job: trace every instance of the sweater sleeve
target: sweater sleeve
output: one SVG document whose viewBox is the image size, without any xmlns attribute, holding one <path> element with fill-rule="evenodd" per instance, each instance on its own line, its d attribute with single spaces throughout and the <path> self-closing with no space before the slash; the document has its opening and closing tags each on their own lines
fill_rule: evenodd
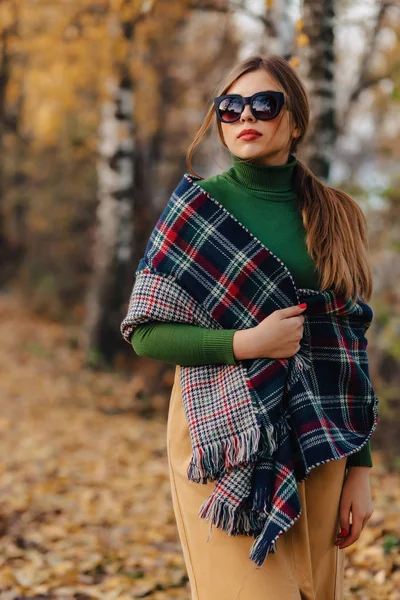
<svg viewBox="0 0 400 600">
<path fill-rule="evenodd" d="M 365 466 L 372 467 L 373 465 L 371 453 L 371 448 L 370 441 L 368 441 L 359 452 L 353 454 L 348 457 L 346 465 L 347 467 L 358 466 Z"/>
<path fill-rule="evenodd" d="M 130 340 L 137 355 L 145 356 L 172 364 L 186 366 L 195 366 L 220 363 L 238 365 L 233 352 L 233 336 L 236 330 L 215 330 L 182 323 L 171 323 L 149 322 L 136 326 Z"/>
<path fill-rule="evenodd" d="M 207 364 L 238 364 L 233 353 L 233 336 L 236 330 L 215 330 L 182 323 L 161 323 L 156 321 L 142 324 L 135 327 L 131 339 L 132 347 L 138 355 L 145 356 L 171 364 L 186 366 L 197 366 Z M 360 451 L 349 456 L 346 463 L 347 467 L 354 466 L 373 466 L 369 440 Z"/>
</svg>

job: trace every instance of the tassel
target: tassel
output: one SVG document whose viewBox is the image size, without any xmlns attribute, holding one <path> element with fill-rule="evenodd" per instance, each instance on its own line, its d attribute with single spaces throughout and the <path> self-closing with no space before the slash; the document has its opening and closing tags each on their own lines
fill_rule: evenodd
<svg viewBox="0 0 400 600">
<path fill-rule="evenodd" d="M 197 447 L 193 450 L 191 460 L 187 472 L 188 479 L 198 483 L 207 483 L 207 481 L 213 481 L 221 474 L 243 464 L 248 464 L 257 461 L 259 457 L 258 448 L 260 442 L 261 434 L 260 429 L 257 427 L 250 430 L 223 441 L 215 441 L 203 447 Z M 270 455 L 275 447 L 275 442 L 273 438 L 273 427 L 270 432 L 263 439 L 266 446 L 265 452 Z"/>
<path fill-rule="evenodd" d="M 287 435 L 288 435 L 291 428 L 288 418 L 288 413 L 284 412 L 276 423 L 274 431 L 275 439 L 275 445 L 278 449 L 282 443 L 282 439 Z"/>
<path fill-rule="evenodd" d="M 202 505 L 198 514 L 199 517 L 208 520 L 218 528 L 233 536 L 238 535 L 254 535 L 262 530 L 265 520 L 265 516 L 259 515 L 254 511 L 250 509 L 243 509 L 243 507 L 238 508 L 221 501 L 219 498 L 214 498 L 211 496 Z"/>
<path fill-rule="evenodd" d="M 270 504 L 271 490 L 269 486 L 257 486 L 253 494 L 253 498 L 252 509 L 256 511 L 261 513 L 268 514 L 270 509 Z"/>
<path fill-rule="evenodd" d="M 287 390 L 290 390 L 298 380 L 302 374 L 303 366 L 302 362 L 299 360 L 297 354 L 289 360 L 289 367 L 287 377 Z"/>
<path fill-rule="evenodd" d="M 298 353 L 291 357 L 288 362 L 287 385 L 287 390 L 291 389 L 301 376 L 304 370 L 306 370 L 310 368 L 312 364 L 312 360 L 311 356 L 309 342 L 304 336 L 301 342 L 301 347 Z"/>
<path fill-rule="evenodd" d="M 276 429 L 274 426 L 270 425 L 269 426 L 261 425 L 260 428 L 260 441 L 258 451 L 257 460 L 266 459 L 271 457 L 277 449 L 278 447 Z"/>
<path fill-rule="evenodd" d="M 260 567 L 261 567 L 269 553 L 275 554 L 277 550 L 276 546 L 276 542 L 269 542 L 260 534 L 256 540 L 253 544 L 250 549 L 249 558 L 254 562 Z"/>
</svg>

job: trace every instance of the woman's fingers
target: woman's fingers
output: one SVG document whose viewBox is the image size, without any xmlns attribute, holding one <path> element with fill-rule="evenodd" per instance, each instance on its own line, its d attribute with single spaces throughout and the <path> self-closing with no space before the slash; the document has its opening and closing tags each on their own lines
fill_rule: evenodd
<svg viewBox="0 0 400 600">
<path fill-rule="evenodd" d="M 340 549 L 342 549 L 349 546 L 359 539 L 362 530 L 364 525 L 364 518 L 356 514 L 352 514 L 353 521 L 349 527 L 349 532 L 347 536 L 339 538 L 339 542 L 337 544 Z"/>
</svg>

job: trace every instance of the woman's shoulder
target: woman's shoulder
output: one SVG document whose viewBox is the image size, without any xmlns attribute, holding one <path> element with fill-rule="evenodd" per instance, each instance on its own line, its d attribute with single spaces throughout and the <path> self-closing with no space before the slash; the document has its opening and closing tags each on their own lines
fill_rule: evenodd
<svg viewBox="0 0 400 600">
<path fill-rule="evenodd" d="M 206 178 L 200 179 L 195 179 L 195 183 L 207 192 L 211 194 L 219 190 L 224 188 L 226 185 L 226 181 L 223 172 L 219 174 L 215 175 Z"/>
</svg>

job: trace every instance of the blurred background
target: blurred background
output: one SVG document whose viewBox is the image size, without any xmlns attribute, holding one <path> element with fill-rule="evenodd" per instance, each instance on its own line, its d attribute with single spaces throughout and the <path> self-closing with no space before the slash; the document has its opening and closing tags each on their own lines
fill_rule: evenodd
<svg viewBox="0 0 400 600">
<path fill-rule="evenodd" d="M 136 355 L 120 334 L 119 325 L 126 312 L 135 270 L 150 233 L 176 185 L 186 171 L 185 154 L 206 113 L 221 79 L 235 62 L 254 54 L 279 54 L 289 60 L 303 78 L 311 99 L 311 127 L 298 156 L 324 181 L 347 192 L 360 203 L 368 222 L 371 263 L 374 275 L 373 322 L 368 332 L 371 379 L 380 402 L 380 421 L 371 441 L 374 466 L 371 472 L 374 512 L 357 542 L 346 549 L 346 599 L 400 600 L 400 101 L 400 7 L 396 2 L 381 0 L 91 0 L 1 0 L 0 5 L 0 495 L 0 597 L 9 600 L 20 598 L 63 598 L 67 599 L 190 598 L 190 590 L 172 509 L 166 455 L 166 420 L 175 366 Z M 206 178 L 231 166 L 214 127 L 195 155 L 194 168 Z"/>
</svg>

